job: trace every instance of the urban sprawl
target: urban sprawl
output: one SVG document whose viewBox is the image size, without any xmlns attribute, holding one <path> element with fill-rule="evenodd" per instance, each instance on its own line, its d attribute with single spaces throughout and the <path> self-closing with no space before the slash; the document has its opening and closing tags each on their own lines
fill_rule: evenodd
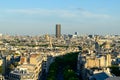
<svg viewBox="0 0 120 80">
<path fill-rule="evenodd" d="M 56 58 L 69 54 L 78 54 L 76 58 L 77 59 L 76 66 L 75 74 L 77 75 L 77 79 L 67 79 L 70 80 L 120 80 L 120 36 L 118 35 L 81 35 L 76 32 L 73 35 L 69 34 L 61 34 L 61 24 L 56 24 L 56 31 L 55 35 L 46 34 L 44 35 L 38 36 L 40 35 L 34 36 L 30 36 L 28 35 L 24 36 L 16 35 L 14 36 L 10 35 L 0 34 L 0 80 L 55 80 L 47 78 L 50 73 L 49 72 L 51 64 L 54 62 Z M 62 68 L 57 68 L 60 69 Z M 63 77 L 64 79 L 64 74 Z"/>
</svg>

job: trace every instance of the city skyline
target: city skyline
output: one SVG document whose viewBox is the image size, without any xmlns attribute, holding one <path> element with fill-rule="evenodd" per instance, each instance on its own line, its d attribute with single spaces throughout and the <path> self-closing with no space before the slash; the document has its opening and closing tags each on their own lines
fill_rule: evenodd
<svg viewBox="0 0 120 80">
<path fill-rule="evenodd" d="M 29 0 L 25 0 L 27 1 L 22 0 L 18 1 L 14 0 L 7 1 L 9 0 L 3 0 L 5 1 L 0 1 L 0 33 L 7 34 L 13 34 L 28 35 L 32 35 L 47 34 L 45 33 L 51 34 L 55 34 L 55 25 L 57 24 L 61 24 L 62 30 L 62 34 L 74 34 L 74 32 L 79 32 L 79 34 L 120 34 L 119 29 L 120 29 L 119 25 L 120 26 L 119 22 L 120 20 L 120 9 L 119 11 L 120 4 L 119 6 L 120 1 L 116 0 L 101 0 L 97 1 L 93 0 L 85 0 L 87 1 L 79 0 L 74 1 L 72 0 L 55 0 L 45 1 L 35 0 L 37 1 Z"/>
</svg>

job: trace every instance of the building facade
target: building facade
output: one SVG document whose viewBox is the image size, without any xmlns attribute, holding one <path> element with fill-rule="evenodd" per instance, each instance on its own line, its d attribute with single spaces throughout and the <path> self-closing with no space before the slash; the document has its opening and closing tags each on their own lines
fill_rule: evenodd
<svg viewBox="0 0 120 80">
<path fill-rule="evenodd" d="M 17 69 L 16 67 L 13 71 L 10 72 L 9 77 L 10 80 L 37 80 L 41 78 L 42 74 L 42 65 L 43 59 L 42 55 L 38 54 L 30 54 L 29 57 L 22 57 L 20 63 L 22 65 L 18 66 L 17 65 Z"/>
</svg>

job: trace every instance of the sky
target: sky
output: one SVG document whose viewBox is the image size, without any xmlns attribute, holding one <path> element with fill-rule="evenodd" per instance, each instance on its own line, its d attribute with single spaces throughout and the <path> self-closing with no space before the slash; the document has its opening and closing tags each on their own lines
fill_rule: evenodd
<svg viewBox="0 0 120 80">
<path fill-rule="evenodd" d="M 30 35 L 49 34 L 55 34 L 55 25 L 57 24 L 61 24 L 62 34 L 74 34 L 74 32 L 78 32 L 80 34 L 106 34 L 104 35 L 108 34 L 112 35 L 116 34 L 119 35 L 120 33 L 120 0 L 1 0 L 0 3 L 0 33 L 6 34 L 17 35 L 15 34 L 22 35 Z"/>
</svg>

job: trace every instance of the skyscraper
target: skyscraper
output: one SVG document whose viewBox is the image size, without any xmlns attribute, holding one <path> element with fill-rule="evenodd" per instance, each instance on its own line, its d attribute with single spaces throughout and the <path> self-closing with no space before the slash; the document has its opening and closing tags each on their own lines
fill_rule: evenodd
<svg viewBox="0 0 120 80">
<path fill-rule="evenodd" d="M 61 24 L 56 24 L 56 38 L 60 38 L 61 36 Z"/>
</svg>

